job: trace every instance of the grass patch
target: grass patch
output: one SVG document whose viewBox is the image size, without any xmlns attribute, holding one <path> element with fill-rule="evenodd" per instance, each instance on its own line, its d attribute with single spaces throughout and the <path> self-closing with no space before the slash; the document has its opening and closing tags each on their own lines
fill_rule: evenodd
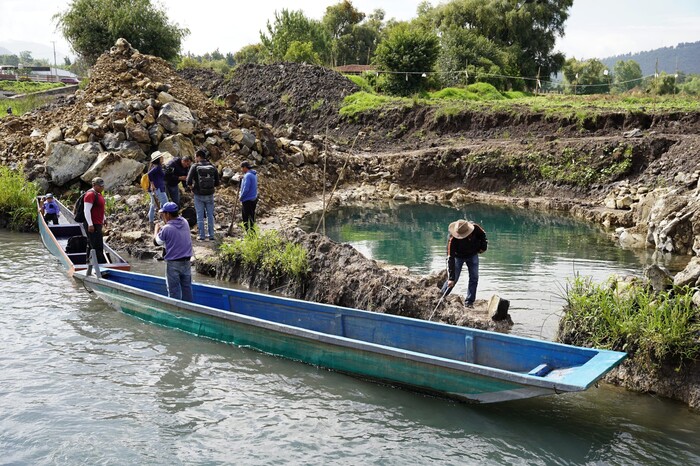
<svg viewBox="0 0 700 466">
<path fill-rule="evenodd" d="M 356 75 L 344 75 L 346 78 L 358 86 L 362 92 L 372 93 L 371 94 L 375 93 L 374 89 L 364 77 Z"/>
<path fill-rule="evenodd" d="M 570 343 L 608 349 L 626 351 L 637 361 L 651 369 L 658 367 L 661 362 L 681 366 L 700 357 L 700 310 L 692 303 L 693 289 L 686 287 L 667 292 L 656 293 L 647 287 L 636 284 L 621 284 L 613 280 L 601 285 L 595 284 L 589 279 L 577 277 L 569 284 L 566 291 L 567 311 L 560 323 L 559 337 Z"/>
<path fill-rule="evenodd" d="M 38 193 L 38 188 L 35 183 L 26 181 L 21 168 L 16 171 L 4 166 L 0 166 L 0 215 L 9 217 L 9 228 L 15 230 L 27 229 L 33 223 L 37 213 L 35 205 L 35 200 Z"/>
<path fill-rule="evenodd" d="M 413 100 L 406 98 L 389 97 L 365 92 L 357 92 L 344 98 L 343 105 L 340 109 L 340 115 L 346 117 L 353 118 L 362 113 L 368 111 L 377 110 L 389 105 L 413 105 Z"/>
<path fill-rule="evenodd" d="M 317 99 L 311 106 L 311 110 L 314 111 L 318 110 L 321 106 L 322 107 L 325 102 L 325 100 L 323 99 Z"/>
<path fill-rule="evenodd" d="M 66 86 L 62 83 L 35 82 L 31 81 L 8 81 L 2 80 L 0 83 L 0 90 L 10 92 L 17 94 L 26 94 L 34 92 L 38 92 Z"/>
<path fill-rule="evenodd" d="M 8 117 L 7 109 L 12 107 L 12 115 L 20 115 L 29 112 L 50 102 L 51 98 L 46 96 L 28 96 L 26 97 L 11 99 L 0 99 L 0 118 Z"/>
<path fill-rule="evenodd" d="M 276 277 L 287 275 L 295 279 L 300 279 L 306 276 L 309 271 L 308 259 L 305 250 L 299 245 L 284 241 L 276 230 L 269 230 L 262 232 L 256 227 L 242 238 L 224 243 L 220 246 L 220 251 L 224 257 L 230 260 L 239 260 L 248 267 L 258 267 Z"/>
</svg>

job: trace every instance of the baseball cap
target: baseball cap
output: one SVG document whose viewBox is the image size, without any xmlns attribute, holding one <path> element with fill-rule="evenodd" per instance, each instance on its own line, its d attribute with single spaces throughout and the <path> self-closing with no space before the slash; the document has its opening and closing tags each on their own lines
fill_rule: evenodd
<svg viewBox="0 0 700 466">
<path fill-rule="evenodd" d="M 164 204 L 163 204 L 159 212 L 163 212 L 172 213 L 178 212 L 179 208 L 179 207 L 176 203 L 172 202 L 168 202 Z"/>
<path fill-rule="evenodd" d="M 92 179 L 92 185 L 95 185 L 104 186 L 105 184 L 104 180 L 100 177 L 96 177 Z"/>
</svg>

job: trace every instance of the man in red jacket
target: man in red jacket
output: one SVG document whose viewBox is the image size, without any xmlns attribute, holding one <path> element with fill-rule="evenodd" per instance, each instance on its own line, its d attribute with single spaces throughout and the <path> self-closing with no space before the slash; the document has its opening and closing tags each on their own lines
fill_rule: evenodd
<svg viewBox="0 0 700 466">
<path fill-rule="evenodd" d="M 103 232 L 103 227 L 106 223 L 105 214 L 105 200 L 102 194 L 105 184 L 103 178 L 97 177 L 92 179 L 92 188 L 85 193 L 84 200 L 84 205 L 85 223 L 88 239 L 88 256 L 89 258 L 90 249 L 94 249 L 99 263 L 107 263 L 104 253 Z"/>
</svg>

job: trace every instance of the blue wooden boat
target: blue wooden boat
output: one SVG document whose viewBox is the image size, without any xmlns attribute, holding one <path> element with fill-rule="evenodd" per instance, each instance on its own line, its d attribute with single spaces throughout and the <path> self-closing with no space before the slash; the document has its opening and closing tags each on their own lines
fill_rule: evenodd
<svg viewBox="0 0 700 466">
<path fill-rule="evenodd" d="M 42 199 L 37 197 L 38 226 L 42 241 L 51 254 L 55 256 L 64 267 L 70 276 L 76 271 L 85 270 L 89 267 L 85 247 L 75 250 L 71 250 L 68 245 L 72 238 L 83 238 L 82 243 L 87 244 L 87 235 L 83 225 L 75 221 L 72 211 L 67 208 L 56 199 L 61 211 L 59 218 L 59 224 L 47 224 L 41 214 L 40 207 Z M 119 254 L 105 243 L 104 250 L 108 263 L 99 265 L 105 269 L 130 270 L 130 266 Z"/>
<path fill-rule="evenodd" d="M 73 275 L 116 309 L 147 321 L 221 341 L 256 349 L 263 352 L 390 384 L 456 399 L 486 403 L 586 390 L 626 357 L 626 353 L 579 347 L 415 319 L 202 284 L 193 284 L 194 303 L 167 298 L 165 280 L 160 277 L 109 269 L 92 275 L 89 270 Z"/>
</svg>

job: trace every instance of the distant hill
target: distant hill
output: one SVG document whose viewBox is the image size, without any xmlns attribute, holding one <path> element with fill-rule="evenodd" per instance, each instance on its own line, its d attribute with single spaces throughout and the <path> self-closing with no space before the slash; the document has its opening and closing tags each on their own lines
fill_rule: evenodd
<svg viewBox="0 0 700 466">
<path fill-rule="evenodd" d="M 0 55 L 10 55 L 13 53 L 10 50 L 0 46 Z"/>
<path fill-rule="evenodd" d="M 687 74 L 700 74 L 700 41 L 691 43 L 681 43 L 675 46 L 661 48 L 653 50 L 614 56 L 602 59 L 601 60 L 606 66 L 612 69 L 617 62 L 622 60 L 626 61 L 631 59 L 635 61 L 640 65 L 643 75 L 650 75 L 655 73 L 658 59 L 658 73 L 665 72 L 672 75 L 677 70 Z"/>
<path fill-rule="evenodd" d="M 32 52 L 32 58 L 37 59 L 46 59 L 52 64 L 54 60 L 53 47 L 51 43 L 47 44 L 38 43 L 26 41 L 6 40 L 8 41 L 0 41 L 0 56 L 5 54 L 10 55 L 19 55 L 20 52 L 24 51 L 28 51 Z M 73 57 L 69 54 L 60 49 L 60 44 L 57 44 L 56 53 L 56 58 L 58 64 L 63 64 L 65 55 L 73 59 Z"/>
</svg>

